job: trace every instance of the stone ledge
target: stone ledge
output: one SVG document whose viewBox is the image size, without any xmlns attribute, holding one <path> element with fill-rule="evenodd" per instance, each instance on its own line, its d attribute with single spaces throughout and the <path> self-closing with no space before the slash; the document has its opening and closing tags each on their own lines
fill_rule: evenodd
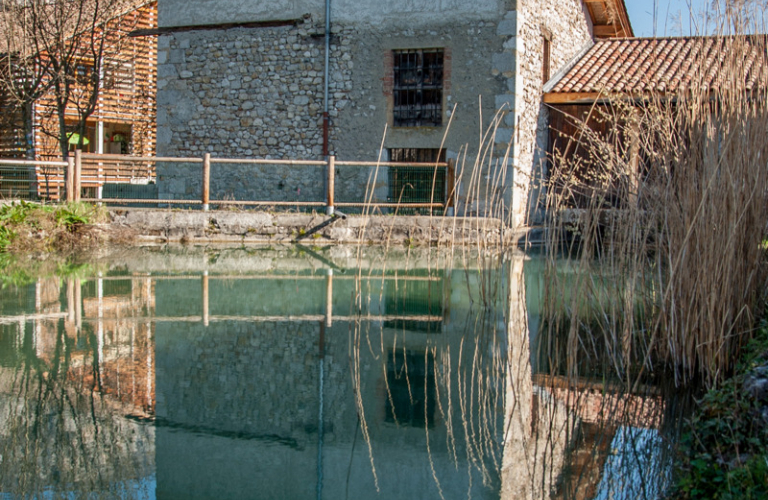
<svg viewBox="0 0 768 500">
<path fill-rule="evenodd" d="M 493 247 L 518 244 L 526 238 L 528 229 L 514 230 L 504 225 L 499 219 L 474 217 L 382 216 L 351 215 L 344 219 L 339 218 L 323 227 L 317 228 L 330 220 L 326 214 L 298 214 L 251 211 L 201 211 L 129 208 L 110 208 L 110 225 L 113 230 L 132 232 L 132 241 L 139 243 L 165 243 L 169 242 L 192 243 L 301 243 L 317 245 L 338 244 L 396 244 L 432 246 L 446 246 L 451 245 Z"/>
</svg>

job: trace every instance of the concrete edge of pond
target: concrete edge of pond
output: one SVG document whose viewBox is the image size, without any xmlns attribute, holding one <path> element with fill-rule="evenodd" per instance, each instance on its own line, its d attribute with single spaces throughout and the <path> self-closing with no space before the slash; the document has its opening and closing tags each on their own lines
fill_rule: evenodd
<svg viewBox="0 0 768 500">
<path fill-rule="evenodd" d="M 423 216 L 373 216 L 351 215 L 345 218 L 316 214 L 273 213 L 260 211 L 198 211 L 169 209 L 117 208 L 111 206 L 108 210 L 111 229 L 124 233 L 125 238 L 140 243 L 187 243 L 191 244 L 212 243 L 300 243 L 316 245 L 343 244 L 460 245 L 480 245 L 489 247 L 511 245 L 524 249 L 541 245 L 545 235 L 541 228 L 510 229 L 497 218 Z"/>
</svg>

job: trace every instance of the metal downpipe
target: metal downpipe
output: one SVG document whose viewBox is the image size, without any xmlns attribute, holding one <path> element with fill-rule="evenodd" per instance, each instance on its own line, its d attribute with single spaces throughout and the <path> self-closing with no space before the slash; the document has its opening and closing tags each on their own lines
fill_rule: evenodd
<svg viewBox="0 0 768 500">
<path fill-rule="evenodd" d="M 331 0 L 325 0 L 325 43 L 324 66 L 324 100 L 323 123 L 323 156 L 327 158 L 329 154 L 329 74 L 330 52 Z"/>
</svg>

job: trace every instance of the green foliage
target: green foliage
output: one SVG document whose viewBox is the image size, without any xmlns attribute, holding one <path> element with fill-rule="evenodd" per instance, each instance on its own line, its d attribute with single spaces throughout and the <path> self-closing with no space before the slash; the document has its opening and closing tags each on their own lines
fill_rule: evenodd
<svg viewBox="0 0 768 500">
<path fill-rule="evenodd" d="M 62 278 L 78 278 L 82 280 L 90 276 L 96 275 L 98 271 L 92 264 L 84 263 L 79 263 L 68 260 L 57 264 L 55 275 Z"/>
<path fill-rule="evenodd" d="M 3 224 L 0 228 L 0 252 L 5 252 L 13 240 L 15 236 L 15 232 L 9 227 Z"/>
<path fill-rule="evenodd" d="M 690 499 L 701 498 L 731 500 L 740 499 L 768 499 L 768 425 L 761 421 L 758 402 L 749 397 L 743 390 L 744 380 L 751 369 L 768 360 L 768 327 L 764 324 L 757 337 L 745 348 L 745 352 L 738 366 L 736 375 L 705 394 L 699 403 L 697 411 L 688 423 L 688 428 L 681 438 L 677 471 L 678 480 L 671 498 Z"/>
<path fill-rule="evenodd" d="M 87 224 L 91 222 L 91 216 L 94 211 L 93 207 L 80 203 L 74 203 L 63 206 L 56 210 L 55 214 L 55 218 L 57 225 L 63 226 L 72 231 L 77 226 Z"/>
<path fill-rule="evenodd" d="M 4 224 L 21 224 L 27 221 L 29 215 L 36 211 L 40 211 L 46 213 L 50 213 L 52 209 L 47 206 L 26 202 L 22 199 L 19 203 L 4 205 L 0 206 L 0 221 Z"/>
<path fill-rule="evenodd" d="M 5 288 L 11 286 L 23 286 L 32 282 L 37 278 L 29 270 L 18 266 L 15 257 L 7 253 L 0 253 L 0 288 Z"/>
<path fill-rule="evenodd" d="M 0 252 L 5 252 L 11 244 L 17 235 L 17 233 L 13 228 L 26 223 L 31 213 L 37 210 L 46 210 L 42 205 L 21 201 L 16 204 L 9 204 L 0 206 L 0 236 Z"/>
<path fill-rule="evenodd" d="M 12 253 L 0 253 L 0 288 L 23 286 L 34 282 L 40 278 L 56 277 L 61 278 L 77 278 L 84 280 L 97 274 L 100 270 L 92 264 L 79 262 L 72 256 L 67 257 L 55 255 L 46 259 L 20 259 Z"/>
</svg>

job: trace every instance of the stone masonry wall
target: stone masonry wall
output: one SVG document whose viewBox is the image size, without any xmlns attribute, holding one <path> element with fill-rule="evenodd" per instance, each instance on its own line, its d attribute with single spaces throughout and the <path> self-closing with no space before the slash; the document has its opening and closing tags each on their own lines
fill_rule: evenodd
<svg viewBox="0 0 768 500">
<path fill-rule="evenodd" d="M 449 22 L 437 18 L 428 26 L 412 26 L 408 18 L 396 26 L 358 26 L 349 32 L 354 67 L 352 89 L 348 94 L 348 103 L 340 109 L 332 124 L 338 131 L 338 139 L 331 145 L 339 157 L 367 160 L 388 159 L 388 150 L 395 148 L 445 149 L 446 158 L 458 160 L 457 172 L 461 171 L 462 161 L 466 153 L 464 176 L 460 183 L 457 213 L 476 212 L 476 206 L 468 206 L 467 194 L 472 167 L 481 148 L 479 131 L 487 129 L 494 115 L 494 96 L 503 90 L 503 82 L 491 73 L 491 53 L 501 49 L 502 41 L 496 33 L 499 14 L 483 19 L 454 19 Z M 443 117 L 441 126 L 404 127 L 392 125 L 393 83 L 392 52 L 396 50 L 441 48 L 444 55 L 443 80 Z M 374 188 L 379 200 L 387 195 L 387 170 L 380 170 Z"/>
<path fill-rule="evenodd" d="M 298 27 L 181 32 L 162 37 L 159 43 L 158 155 L 201 157 L 207 151 L 215 157 L 241 158 L 322 159 L 323 53 L 322 24 L 310 18 Z M 494 113 L 494 96 L 502 92 L 503 82 L 491 72 L 490 52 L 502 48 L 494 20 L 475 20 L 431 25 L 429 29 L 381 27 L 373 25 L 333 25 L 329 78 L 330 152 L 340 160 L 388 160 L 387 148 L 446 148 L 447 158 L 457 158 L 461 152 L 468 152 L 468 172 L 480 147 L 477 131 L 487 127 Z M 391 78 L 392 66 L 385 63 L 395 49 L 441 48 L 445 51 L 444 125 L 436 127 L 391 127 L 392 92 L 387 93 L 385 81 Z M 211 183 L 211 199 L 234 199 L 253 198 L 280 201 L 323 201 L 325 173 L 322 167 L 308 168 L 236 165 L 224 166 L 213 164 Z M 377 201 L 387 201 L 387 170 L 342 166 L 337 170 L 336 189 L 337 201 L 360 201 L 371 184 Z M 158 166 L 160 198 L 194 199 L 200 196 L 200 168 L 196 164 Z"/>
<path fill-rule="evenodd" d="M 541 105 L 542 33 L 551 32 L 551 72 L 552 76 L 592 40 L 588 17 L 580 0 L 523 0 L 503 5 L 506 10 L 460 19 L 436 17 L 432 24 L 409 25 L 409 19 L 378 25 L 372 22 L 332 24 L 329 82 L 330 152 L 340 160 L 388 160 L 388 148 L 445 148 L 447 158 L 457 160 L 460 178 L 457 214 L 514 215 L 508 222 L 518 226 L 530 221 L 536 205 L 534 184 L 546 145 L 547 110 Z M 158 155 L 201 156 L 205 153 L 228 158 L 321 159 L 324 55 L 323 20 L 309 15 L 297 27 L 259 28 L 181 32 L 161 37 L 158 52 Z M 394 127 L 392 123 L 392 50 L 443 48 L 444 54 L 443 125 L 435 127 Z M 211 183 L 211 199 L 253 199 L 283 201 L 324 201 L 325 169 L 278 166 L 213 165 Z M 361 201 L 369 189 L 375 201 L 388 201 L 387 170 L 343 166 L 337 170 L 336 201 Z M 180 199 L 199 198 L 200 168 L 192 165 L 158 166 L 159 196 Z"/>
<path fill-rule="evenodd" d="M 179 33 L 160 38 L 159 45 L 158 90 L 158 155 L 201 157 L 206 152 L 221 158 L 321 159 L 322 150 L 323 72 L 324 50 L 321 38 L 311 37 L 316 32 L 310 18 L 298 27 L 204 31 Z M 219 165 L 213 164 L 211 176 L 211 196 L 232 199 L 254 198 L 281 201 L 322 201 L 325 173 L 321 167 L 289 168 L 279 166 Z M 166 165 L 158 166 L 159 196 L 180 199 L 199 196 L 200 168 L 189 165 Z M 351 89 L 349 45 L 334 44 L 331 49 L 333 80 L 328 88 L 338 107 L 344 106 L 344 93 Z"/>
<path fill-rule="evenodd" d="M 542 79 L 543 45 L 543 33 L 551 32 L 551 54 L 550 75 L 554 76 L 592 42 L 592 28 L 586 8 L 581 0 L 519 0 L 516 22 L 517 35 L 506 44 L 516 56 L 516 70 L 514 88 L 517 118 L 514 153 L 515 175 L 515 196 L 513 210 L 518 224 L 535 222 L 538 197 L 543 194 L 538 181 L 542 178 L 547 144 L 548 113 L 541 99 L 544 83 Z"/>
</svg>

